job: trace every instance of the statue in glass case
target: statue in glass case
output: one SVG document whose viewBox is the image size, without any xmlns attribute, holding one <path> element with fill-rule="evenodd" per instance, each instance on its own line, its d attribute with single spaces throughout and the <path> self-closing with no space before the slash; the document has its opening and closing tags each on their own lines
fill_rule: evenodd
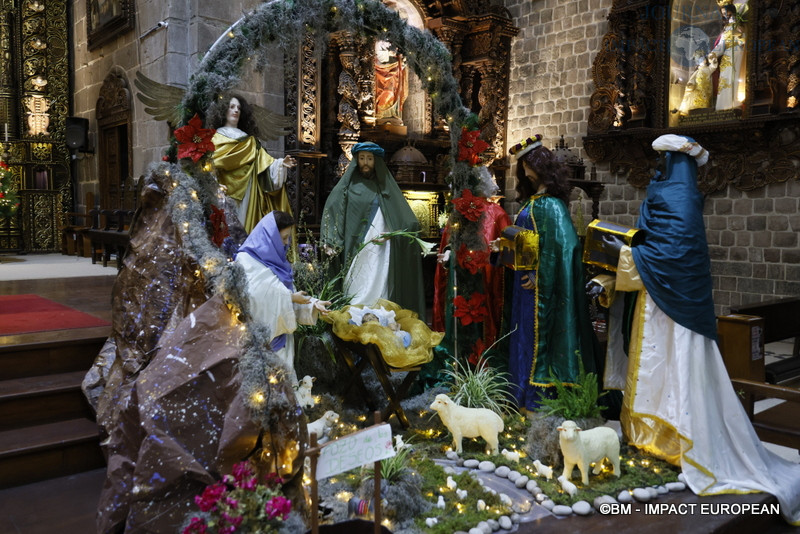
<svg viewBox="0 0 800 534">
<path fill-rule="evenodd" d="M 739 8 L 732 3 L 726 2 L 720 6 L 720 12 L 725 21 L 723 28 L 712 50 L 719 59 L 719 77 L 716 92 L 716 111 L 725 110 L 740 107 L 744 98 L 744 79 L 745 37 L 742 26 L 741 17 L 746 10 L 746 2 Z"/>
</svg>

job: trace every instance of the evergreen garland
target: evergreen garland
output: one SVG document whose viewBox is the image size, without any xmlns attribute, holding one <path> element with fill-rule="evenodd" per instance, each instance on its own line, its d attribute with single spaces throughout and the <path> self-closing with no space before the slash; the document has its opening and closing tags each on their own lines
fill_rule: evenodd
<svg viewBox="0 0 800 534">
<path fill-rule="evenodd" d="M 452 170 L 449 179 L 455 199 L 467 188 L 476 195 L 488 195 L 481 187 L 479 168 L 456 159 L 463 127 L 476 128 L 476 118 L 462 103 L 452 69 L 450 53 L 442 43 L 431 34 L 410 26 L 378 0 L 271 0 L 260 5 L 231 26 L 207 52 L 198 70 L 190 77 L 187 92 L 181 105 L 184 125 L 197 113 L 202 118 L 214 100 L 221 98 L 239 82 L 244 65 L 254 58 L 257 71 L 266 67 L 268 59 L 267 45 L 277 46 L 284 53 L 294 54 L 306 33 L 310 33 L 322 47 L 328 32 L 345 30 L 391 42 L 405 55 L 410 66 L 423 83 L 438 113 L 448 120 L 451 139 L 450 166 Z M 206 225 L 211 205 L 218 205 L 216 179 L 208 172 L 207 155 L 196 163 L 184 158 L 178 165 L 173 145 L 164 158 L 167 163 L 154 167 L 152 172 L 165 173 L 172 177 L 174 185 L 170 206 L 174 223 L 184 234 L 183 246 L 188 256 L 196 262 L 212 294 L 222 293 L 228 306 L 245 327 L 245 352 L 240 362 L 243 394 L 256 420 L 267 426 L 276 413 L 287 413 L 289 400 L 277 395 L 266 395 L 267 402 L 252 402 L 252 393 L 270 391 L 270 369 L 284 369 L 272 352 L 264 352 L 271 335 L 266 329 L 250 320 L 244 277 L 239 266 L 229 261 L 225 254 L 210 242 Z M 479 233 L 480 220 L 470 221 L 454 210 L 452 218 L 456 225 L 451 234 L 451 248 L 456 251 L 463 244 L 474 250 L 486 249 Z M 466 291 L 482 291 L 482 274 L 473 275 L 456 265 L 460 282 Z M 463 337 L 465 346 L 471 347 L 482 334 L 481 324 L 475 322 Z"/>
</svg>

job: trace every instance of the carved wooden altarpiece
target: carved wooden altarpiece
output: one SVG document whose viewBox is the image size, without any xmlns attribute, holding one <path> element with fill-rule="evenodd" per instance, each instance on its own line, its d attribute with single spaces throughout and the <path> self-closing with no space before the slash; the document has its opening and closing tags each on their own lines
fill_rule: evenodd
<svg viewBox="0 0 800 534">
<path fill-rule="evenodd" d="M 732 0 L 742 14 L 734 26 L 744 44 L 737 59 L 743 61 L 737 105 L 732 109 L 718 110 L 709 102 L 704 109 L 681 110 L 678 105 L 690 84 L 680 76 L 681 53 L 686 61 L 696 61 L 683 72 L 693 72 L 703 61 L 706 53 L 719 50 L 723 27 L 720 5 L 730 3 L 713 0 L 659 0 L 651 1 L 615 0 L 608 18 L 608 28 L 593 64 L 594 90 L 584 148 L 594 162 L 608 162 L 612 173 L 628 173 L 629 184 L 644 188 L 649 182 L 657 155 L 649 146 L 658 135 L 676 133 L 693 137 L 710 151 L 710 162 L 699 170 L 699 187 L 706 194 L 732 186 L 742 190 L 750 190 L 772 183 L 800 179 L 800 42 L 797 37 L 800 26 L 800 3 L 777 0 Z M 687 51 L 677 48 L 686 44 L 694 42 Z M 717 34 L 706 35 L 711 28 L 717 28 Z"/>
<path fill-rule="evenodd" d="M 352 147 L 359 141 L 375 141 L 386 150 L 386 160 L 410 143 L 425 156 L 434 169 L 423 188 L 444 190 L 450 142 L 446 121 L 436 113 L 427 94 L 419 86 L 417 97 L 425 100 L 418 115 L 413 117 L 415 130 L 384 126 L 376 115 L 375 88 L 375 39 L 346 32 L 331 34 L 323 53 L 309 36 L 296 57 L 286 61 L 286 81 L 297 80 L 296 85 L 286 86 L 286 114 L 297 117 L 297 133 L 286 137 L 286 151 L 298 157 L 299 163 L 296 182 L 287 185 L 287 191 L 296 213 L 311 227 L 319 222 L 325 198 L 348 163 Z M 490 0 L 405 0 L 405 4 L 416 12 L 422 25 L 442 41 L 451 52 L 454 74 L 459 83 L 464 104 L 478 115 L 482 136 L 491 146 L 484 159 L 501 182 L 508 165 L 506 157 L 506 130 L 508 110 L 508 79 L 511 39 L 518 31 L 506 9 L 491 5 Z M 401 2 L 386 2 L 391 8 Z"/>
</svg>

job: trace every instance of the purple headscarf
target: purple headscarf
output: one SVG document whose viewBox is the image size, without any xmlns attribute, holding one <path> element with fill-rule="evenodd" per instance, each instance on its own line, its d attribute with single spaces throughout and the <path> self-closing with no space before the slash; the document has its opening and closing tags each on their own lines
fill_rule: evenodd
<svg viewBox="0 0 800 534">
<path fill-rule="evenodd" d="M 286 256 L 287 248 L 284 244 L 275 220 L 274 212 L 270 212 L 259 221 L 237 252 L 246 252 L 255 259 L 270 269 L 289 290 L 293 292 L 293 282 L 292 267 Z M 279 350 L 286 345 L 286 334 L 281 334 L 270 341 L 271 350 Z"/>
<path fill-rule="evenodd" d="M 283 242 L 272 211 L 262 218 L 249 235 L 237 253 L 246 252 L 271 270 L 288 289 L 293 289 L 293 282 L 292 267 L 286 256 L 287 247 Z"/>
</svg>

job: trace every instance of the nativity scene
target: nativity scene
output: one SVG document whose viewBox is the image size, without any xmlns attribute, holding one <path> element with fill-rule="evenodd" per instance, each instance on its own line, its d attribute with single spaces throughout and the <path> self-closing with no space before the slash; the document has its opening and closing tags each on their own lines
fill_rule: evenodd
<svg viewBox="0 0 800 534">
<path fill-rule="evenodd" d="M 626 86 L 626 73 L 600 69 L 593 99 L 585 151 L 601 162 L 626 160 L 610 149 L 616 137 L 651 127 L 631 175 L 642 187 L 634 209 L 597 207 L 604 187 L 551 131 L 522 128 L 510 139 L 512 39 L 518 32 L 506 7 L 487 11 L 484 17 L 422 17 L 412 1 L 274 0 L 257 4 L 222 32 L 197 62 L 186 85 L 139 70 L 130 93 L 165 135 L 136 185 L 136 205 L 112 290 L 111 331 L 81 386 L 96 419 L 105 467 L 94 526 L 102 534 L 149 532 L 190 534 L 360 532 L 434 533 L 529 532 L 546 525 L 571 529 L 634 505 L 692 502 L 710 497 L 742 499 L 725 505 L 760 509 L 787 525 L 800 526 L 800 466 L 766 449 L 730 372 L 725 340 L 719 333 L 703 181 L 719 147 L 676 127 L 745 119 L 756 90 L 740 81 L 748 77 L 752 5 L 747 2 L 672 2 L 671 49 L 660 65 L 663 85 L 657 111 Z M 272 107 L 252 89 L 278 72 L 295 97 Z M 583 222 L 584 201 L 591 202 L 593 222 Z M 597 64 L 617 63 L 600 53 Z M 612 9 L 612 27 L 624 16 Z"/>
</svg>

